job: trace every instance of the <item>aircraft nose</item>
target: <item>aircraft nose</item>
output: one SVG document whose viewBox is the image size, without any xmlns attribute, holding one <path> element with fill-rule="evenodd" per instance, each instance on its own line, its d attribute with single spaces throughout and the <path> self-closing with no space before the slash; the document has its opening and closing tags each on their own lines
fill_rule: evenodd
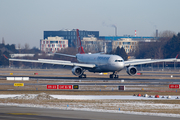
<svg viewBox="0 0 180 120">
<path fill-rule="evenodd" d="M 122 62 L 119 63 L 119 68 L 122 68 L 120 69 L 124 68 L 124 63 Z"/>
</svg>

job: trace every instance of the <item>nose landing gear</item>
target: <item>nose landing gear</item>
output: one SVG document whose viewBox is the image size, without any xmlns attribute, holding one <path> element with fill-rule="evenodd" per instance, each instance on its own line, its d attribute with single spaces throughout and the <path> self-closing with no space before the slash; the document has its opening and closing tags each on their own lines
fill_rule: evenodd
<svg viewBox="0 0 180 120">
<path fill-rule="evenodd" d="M 112 73 L 114 74 L 110 74 L 110 78 L 117 78 L 115 79 L 119 78 L 119 75 L 117 75 L 117 71 L 116 71 L 114 72 Z"/>
</svg>

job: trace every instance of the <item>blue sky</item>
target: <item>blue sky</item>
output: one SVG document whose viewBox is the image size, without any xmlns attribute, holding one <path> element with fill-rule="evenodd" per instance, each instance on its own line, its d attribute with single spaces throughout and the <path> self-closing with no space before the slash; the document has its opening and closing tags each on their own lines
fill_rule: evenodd
<svg viewBox="0 0 180 120">
<path fill-rule="evenodd" d="M 100 35 L 111 36 L 115 34 L 114 29 L 111 25 L 116 25 L 118 30 L 117 34 L 120 36 L 127 34 L 130 35 L 134 35 L 134 31 L 137 30 L 137 36 L 152 36 L 157 28 L 161 32 L 167 30 L 172 31 L 176 33 L 180 32 L 180 14 L 179 16 L 180 8 L 180 0 L 0 0 L 0 43 L 3 36 L 6 44 L 21 44 L 22 47 L 26 42 L 32 47 L 39 47 L 39 43 L 40 39 L 43 39 L 43 31 L 48 30 L 75 29 L 85 30 L 100 31 Z"/>
</svg>

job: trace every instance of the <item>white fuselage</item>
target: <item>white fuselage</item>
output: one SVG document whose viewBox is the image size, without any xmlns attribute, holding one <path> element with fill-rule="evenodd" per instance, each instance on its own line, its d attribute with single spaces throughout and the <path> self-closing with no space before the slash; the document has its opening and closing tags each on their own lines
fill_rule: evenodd
<svg viewBox="0 0 180 120">
<path fill-rule="evenodd" d="M 124 59 L 123 61 L 122 57 L 116 55 L 112 55 L 96 54 L 76 54 L 77 58 L 78 61 L 83 63 L 90 64 L 95 64 L 96 66 L 97 67 L 93 69 L 89 69 L 90 72 L 110 72 L 119 71 L 123 69 L 124 67 Z"/>
</svg>

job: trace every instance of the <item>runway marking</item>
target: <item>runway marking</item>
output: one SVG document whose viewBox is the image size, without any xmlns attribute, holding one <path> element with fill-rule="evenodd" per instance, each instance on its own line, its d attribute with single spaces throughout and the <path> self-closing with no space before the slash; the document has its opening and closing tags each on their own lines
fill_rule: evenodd
<svg viewBox="0 0 180 120">
<path fill-rule="evenodd" d="M 37 115 L 39 114 L 29 113 L 8 113 L 6 114 L 15 115 Z"/>
</svg>

